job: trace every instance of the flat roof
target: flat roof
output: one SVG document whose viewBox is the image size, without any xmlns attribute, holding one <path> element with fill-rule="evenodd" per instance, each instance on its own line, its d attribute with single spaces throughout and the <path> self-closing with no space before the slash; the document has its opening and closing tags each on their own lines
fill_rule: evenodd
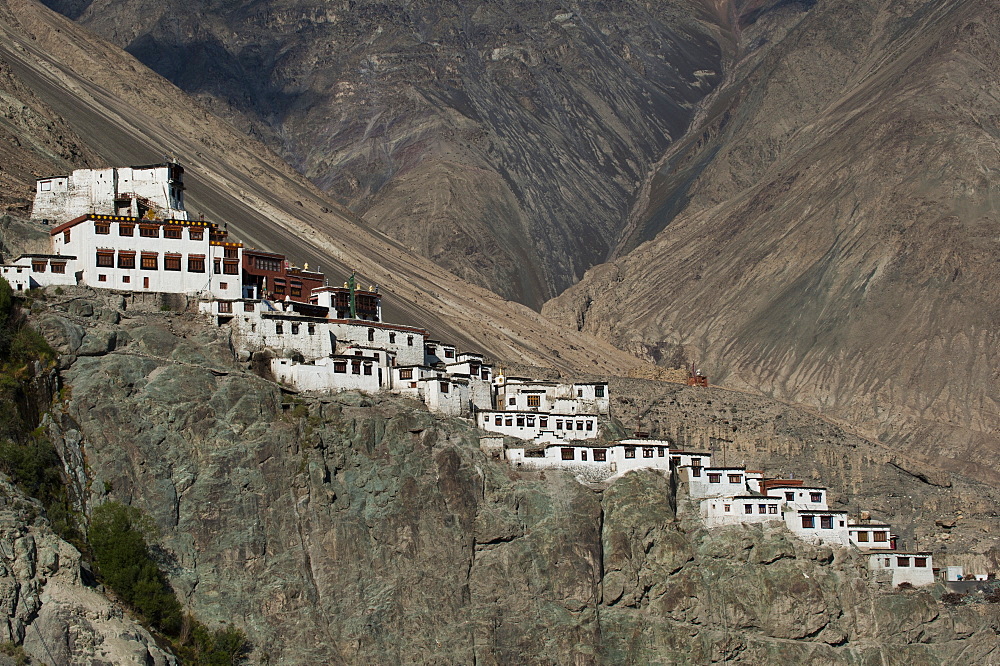
<svg viewBox="0 0 1000 666">
<path fill-rule="evenodd" d="M 23 258 L 35 258 L 58 259 L 74 260 L 78 258 L 74 255 L 45 254 L 39 253 L 26 253 L 21 255 L 14 260 L 16 261 Z"/>
<path fill-rule="evenodd" d="M 772 485 L 768 484 L 768 490 L 784 489 L 788 489 L 793 488 L 797 490 L 827 490 L 826 487 L 813 486 L 795 485 Z"/>
<path fill-rule="evenodd" d="M 847 514 L 847 511 L 837 510 L 797 510 L 794 512 L 801 514 Z"/>
</svg>

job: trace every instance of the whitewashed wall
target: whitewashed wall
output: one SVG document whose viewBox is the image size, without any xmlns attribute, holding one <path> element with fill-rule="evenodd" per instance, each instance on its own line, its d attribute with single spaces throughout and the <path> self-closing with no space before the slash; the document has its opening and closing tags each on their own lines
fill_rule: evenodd
<svg viewBox="0 0 1000 666">
<path fill-rule="evenodd" d="M 778 521 L 784 522 L 783 502 L 777 499 L 758 496 L 732 496 L 703 499 L 700 505 L 701 515 L 707 527 L 717 527 L 726 525 Z M 748 513 L 746 506 L 751 507 Z"/>
<path fill-rule="evenodd" d="M 874 553 L 869 556 L 869 569 L 873 571 L 890 571 L 892 575 L 892 586 L 895 587 L 904 582 L 917 586 L 932 585 L 934 581 L 932 554 L 928 553 L 914 553 L 894 552 L 892 553 Z M 924 566 L 916 566 L 916 558 L 923 558 Z M 907 566 L 899 566 L 904 562 Z"/>
</svg>

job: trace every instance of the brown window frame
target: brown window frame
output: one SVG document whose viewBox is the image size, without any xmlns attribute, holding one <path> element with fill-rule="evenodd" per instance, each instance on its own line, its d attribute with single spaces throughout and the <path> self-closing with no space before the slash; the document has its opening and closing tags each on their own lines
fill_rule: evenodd
<svg viewBox="0 0 1000 666">
<path fill-rule="evenodd" d="M 189 228 L 189 240 L 198 241 L 202 241 L 204 238 L 204 230 L 200 228 Z"/>
<path fill-rule="evenodd" d="M 883 531 L 875 531 L 871 534 L 873 534 L 873 542 L 884 543 L 889 541 L 888 537 L 887 532 Z"/>
<path fill-rule="evenodd" d="M 136 265 L 136 252 L 132 251 L 125 251 L 119 250 L 117 257 L 117 267 L 123 269 L 135 269 Z"/>
<path fill-rule="evenodd" d="M 869 532 L 865 530 L 861 530 L 857 532 L 857 533 L 855 538 L 857 542 L 862 543 L 866 543 L 870 541 L 869 536 Z"/>
<path fill-rule="evenodd" d="M 822 492 L 810 492 L 810 502 L 814 503 L 818 503 L 822 502 Z"/>
<path fill-rule="evenodd" d="M 820 516 L 820 529 L 833 529 L 833 516 Z"/>
<path fill-rule="evenodd" d="M 575 449 L 572 447 L 561 447 L 561 460 L 567 461 L 568 460 L 575 460 Z"/>
<path fill-rule="evenodd" d="M 205 273 L 206 268 L 205 265 L 205 255 L 188 255 L 187 271 L 193 273 Z"/>
<path fill-rule="evenodd" d="M 54 274 L 66 274 L 66 262 L 62 262 L 52 261 L 50 264 L 50 272 Z"/>
<path fill-rule="evenodd" d="M 96 266 L 103 268 L 113 268 L 115 265 L 115 256 L 113 251 L 97 251 L 96 256 Z"/>
<path fill-rule="evenodd" d="M 163 231 L 163 237 L 166 239 L 182 239 L 183 227 L 165 227 Z"/>
<path fill-rule="evenodd" d="M 119 229 L 118 234 L 121 237 L 133 237 L 135 234 L 135 224 L 129 224 L 119 223 L 118 228 Z"/>
<path fill-rule="evenodd" d="M 164 259 L 163 266 L 165 271 L 171 271 L 180 272 L 182 269 L 182 254 L 169 253 L 164 255 Z"/>
<path fill-rule="evenodd" d="M 450 386 L 449 382 L 443 382 L 440 382 L 440 392 L 445 394 L 450 392 Z"/>
<path fill-rule="evenodd" d="M 139 224 L 139 236 L 145 238 L 159 238 L 160 236 L 159 231 L 160 227 L 158 226 L 145 225 Z"/>
<path fill-rule="evenodd" d="M 738 484 L 742 482 L 743 478 L 741 474 L 728 474 L 728 482 L 731 484 Z"/>
<path fill-rule="evenodd" d="M 814 516 L 808 515 L 810 516 L 801 516 L 802 526 L 803 529 L 815 529 L 815 520 Z"/>
<path fill-rule="evenodd" d="M 540 395 L 536 394 L 527 395 L 527 407 L 531 408 L 534 407 L 540 407 Z"/>
<path fill-rule="evenodd" d="M 596 448 L 592 450 L 593 454 L 593 461 L 598 462 L 605 462 L 607 458 L 607 453 L 606 449 Z"/>
<path fill-rule="evenodd" d="M 343 374 L 347 374 L 347 364 L 346 360 L 334 360 L 334 373 Z"/>
<path fill-rule="evenodd" d="M 110 222 L 95 222 L 94 228 L 95 234 L 100 235 L 110 235 Z"/>
<path fill-rule="evenodd" d="M 158 253 L 142 252 L 140 255 L 140 270 L 158 270 L 159 264 L 159 260 Z"/>
<path fill-rule="evenodd" d="M 413 369 L 400 369 L 399 376 L 401 380 L 408 379 L 413 379 Z"/>
<path fill-rule="evenodd" d="M 624 458 L 629 459 L 635 459 L 635 447 L 630 447 L 626 446 L 624 449 Z"/>
<path fill-rule="evenodd" d="M 708 477 L 709 483 L 722 483 L 722 473 L 712 473 L 708 473 Z"/>
<path fill-rule="evenodd" d="M 38 261 L 31 261 L 32 267 L 32 272 L 37 273 L 42 273 L 46 272 L 46 268 L 48 262 L 44 260 Z"/>
</svg>

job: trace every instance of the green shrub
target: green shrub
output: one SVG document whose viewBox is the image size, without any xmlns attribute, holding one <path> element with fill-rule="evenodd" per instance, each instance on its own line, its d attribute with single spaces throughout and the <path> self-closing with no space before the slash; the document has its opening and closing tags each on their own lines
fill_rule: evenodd
<svg viewBox="0 0 1000 666">
<path fill-rule="evenodd" d="M 180 632 L 182 620 L 182 609 L 166 579 L 151 555 L 147 540 L 157 534 L 153 522 L 138 509 L 115 502 L 107 502 L 93 511 L 88 535 L 95 565 L 102 580 L 127 604 L 134 608 L 156 629 L 169 636 L 176 637 Z"/>
</svg>

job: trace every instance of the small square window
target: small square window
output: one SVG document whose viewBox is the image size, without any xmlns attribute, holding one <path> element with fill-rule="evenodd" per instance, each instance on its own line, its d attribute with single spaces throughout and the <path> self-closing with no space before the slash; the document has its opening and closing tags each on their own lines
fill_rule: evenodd
<svg viewBox="0 0 1000 666">
<path fill-rule="evenodd" d="M 744 506 L 745 514 L 752 514 L 753 512 L 753 505 L 751 504 L 745 504 Z"/>
<path fill-rule="evenodd" d="M 624 447 L 624 457 L 628 459 L 635 458 L 635 447 Z"/>
</svg>

